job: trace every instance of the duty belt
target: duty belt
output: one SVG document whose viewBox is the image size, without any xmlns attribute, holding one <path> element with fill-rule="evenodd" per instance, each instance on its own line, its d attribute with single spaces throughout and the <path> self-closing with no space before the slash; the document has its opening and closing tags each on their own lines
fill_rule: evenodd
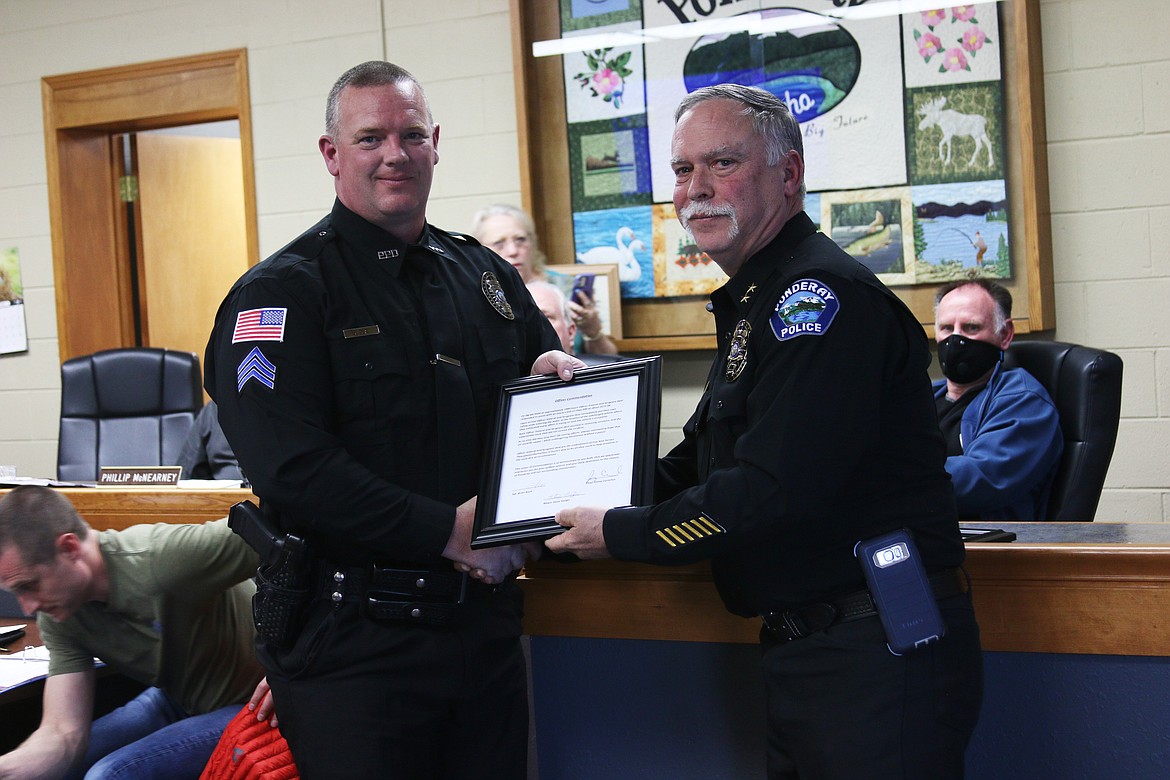
<svg viewBox="0 0 1170 780">
<path fill-rule="evenodd" d="M 772 611 L 761 615 L 764 625 L 774 636 L 782 641 L 790 641 L 808 636 L 836 624 L 857 620 L 876 615 L 877 611 L 869 589 L 864 589 L 830 601 L 812 603 L 799 608 L 783 611 Z M 959 568 L 950 568 L 928 576 L 937 601 L 963 593 L 965 578 Z"/>
<path fill-rule="evenodd" d="M 465 573 L 429 569 L 393 568 L 374 565 L 363 567 L 343 567 L 321 562 L 318 569 L 318 595 L 339 605 L 344 602 L 361 602 L 366 615 L 377 620 L 401 621 L 438 626 L 450 625 L 455 619 L 458 607 L 465 600 L 470 577 Z"/>
</svg>

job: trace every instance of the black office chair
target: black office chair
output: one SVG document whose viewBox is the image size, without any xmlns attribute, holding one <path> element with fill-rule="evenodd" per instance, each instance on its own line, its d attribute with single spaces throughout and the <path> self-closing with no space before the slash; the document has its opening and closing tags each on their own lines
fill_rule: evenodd
<svg viewBox="0 0 1170 780">
<path fill-rule="evenodd" d="M 1065 522 L 1093 520 L 1116 441 L 1120 412 L 1123 364 L 1119 356 L 1110 352 L 1068 343 L 1040 341 L 1014 341 L 1005 354 L 1004 368 L 1023 367 L 1048 390 L 1059 412 L 1065 447 L 1052 486 L 1046 519 Z"/>
<path fill-rule="evenodd" d="M 62 366 L 62 396 L 58 459 L 58 479 L 69 481 L 96 481 L 101 466 L 147 466 L 176 465 L 184 441 L 203 402 L 200 364 L 196 354 L 155 348 L 124 348 L 103 351 L 65 361 Z"/>
<path fill-rule="evenodd" d="M 18 599 L 12 594 L 4 590 L 0 590 L 0 618 L 18 618 L 25 617 L 23 610 L 20 606 Z"/>
</svg>

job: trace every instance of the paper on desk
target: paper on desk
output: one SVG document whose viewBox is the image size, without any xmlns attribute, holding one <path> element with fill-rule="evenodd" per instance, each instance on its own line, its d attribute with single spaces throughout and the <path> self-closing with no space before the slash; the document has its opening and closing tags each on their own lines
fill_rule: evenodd
<svg viewBox="0 0 1170 780">
<path fill-rule="evenodd" d="M 0 487 L 38 486 L 55 487 L 94 487 L 97 483 L 91 482 L 62 481 L 54 479 L 30 477 L 8 476 L 0 477 Z"/>
<path fill-rule="evenodd" d="M 240 480 L 234 480 L 222 479 L 218 480 L 196 479 L 180 479 L 177 483 L 177 488 L 183 489 L 216 490 L 240 488 L 242 484 Z"/>
<path fill-rule="evenodd" d="M 0 655 L 0 660 L 23 661 L 31 662 L 38 661 L 48 662 L 50 655 L 47 647 L 43 645 L 37 646 L 27 646 L 21 651 L 12 652 L 8 654 Z"/>
<path fill-rule="evenodd" d="M 48 671 L 49 652 L 45 645 L 31 647 L 6 655 L 0 655 L 0 691 L 30 682 L 47 675 Z"/>
</svg>

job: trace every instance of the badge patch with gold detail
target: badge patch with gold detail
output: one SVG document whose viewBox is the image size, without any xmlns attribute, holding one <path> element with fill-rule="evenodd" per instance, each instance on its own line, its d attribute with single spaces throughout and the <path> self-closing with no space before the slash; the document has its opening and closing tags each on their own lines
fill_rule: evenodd
<svg viewBox="0 0 1170 780">
<path fill-rule="evenodd" d="M 736 326 L 732 336 L 726 364 L 725 374 L 727 382 L 733 382 L 737 380 L 745 368 L 748 351 L 748 342 L 751 332 L 751 326 L 747 319 L 742 319 Z"/>
<path fill-rule="evenodd" d="M 508 320 L 514 320 L 515 316 L 512 308 L 495 274 L 491 271 L 485 271 L 481 278 L 481 288 L 489 304 L 503 317 Z"/>
</svg>

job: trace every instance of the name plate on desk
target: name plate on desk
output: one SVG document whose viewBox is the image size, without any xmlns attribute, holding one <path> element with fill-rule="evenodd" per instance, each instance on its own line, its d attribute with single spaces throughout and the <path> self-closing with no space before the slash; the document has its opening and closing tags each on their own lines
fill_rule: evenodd
<svg viewBox="0 0 1170 780">
<path fill-rule="evenodd" d="M 179 466 L 157 467 L 101 467 L 97 486 L 134 487 L 154 487 L 177 486 L 183 469 Z"/>
</svg>

